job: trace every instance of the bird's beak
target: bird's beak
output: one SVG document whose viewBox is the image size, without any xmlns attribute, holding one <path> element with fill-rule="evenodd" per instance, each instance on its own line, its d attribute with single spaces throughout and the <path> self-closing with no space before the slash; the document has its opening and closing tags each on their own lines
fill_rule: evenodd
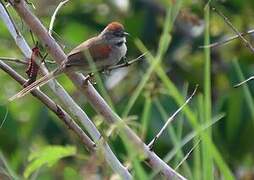
<svg viewBox="0 0 254 180">
<path fill-rule="evenodd" d="M 123 36 L 130 36 L 130 34 L 126 32 L 122 33 L 125 35 Z"/>
</svg>

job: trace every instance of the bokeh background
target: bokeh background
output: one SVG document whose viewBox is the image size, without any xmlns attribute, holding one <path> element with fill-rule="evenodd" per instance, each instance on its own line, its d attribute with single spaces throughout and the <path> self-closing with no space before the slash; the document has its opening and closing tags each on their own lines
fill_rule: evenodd
<svg viewBox="0 0 254 180">
<path fill-rule="evenodd" d="M 238 39 L 224 45 L 208 50 L 200 47 L 210 38 L 211 42 L 220 41 L 235 34 L 222 18 L 210 10 L 210 18 L 204 18 L 209 12 L 205 9 L 206 1 L 188 0 L 173 1 L 165 0 L 77 0 L 68 2 L 60 11 L 55 22 L 53 37 L 63 46 L 66 53 L 83 41 L 97 34 L 111 21 L 120 21 L 131 35 L 128 39 L 128 48 L 127 59 L 131 60 L 146 52 L 162 60 L 148 76 L 147 74 L 155 58 L 146 58 L 128 67 L 113 71 L 109 74 L 101 74 L 95 86 L 110 105 L 147 144 L 163 125 L 166 119 L 182 104 L 184 99 L 191 94 L 197 83 L 200 87 L 190 103 L 170 125 L 155 145 L 154 150 L 160 157 L 165 158 L 172 167 L 176 167 L 190 150 L 195 146 L 192 152 L 177 171 L 189 179 L 229 179 L 233 177 L 239 179 L 254 179 L 254 110 L 253 96 L 254 88 L 253 82 L 248 83 L 248 87 L 233 88 L 234 84 L 254 74 L 253 60 L 254 54 Z M 30 153 L 39 151 L 51 145 L 71 146 L 76 147 L 77 151 L 74 156 L 59 160 L 52 167 L 42 166 L 29 178 L 40 179 L 84 179 L 95 178 L 110 179 L 117 178 L 99 155 L 90 155 L 81 143 L 53 113 L 30 95 L 11 103 L 6 100 L 22 88 L 1 70 L 0 72 L 0 122 L 4 121 L 0 129 L 0 173 L 2 177 L 7 179 L 11 177 L 22 178 L 25 170 L 30 163 L 28 159 Z M 229 18 L 232 23 L 241 33 L 254 28 L 254 0 L 222 0 L 211 3 Z M 109 128 L 103 121 L 102 117 L 95 112 L 87 102 L 85 97 L 76 89 L 68 78 L 62 75 L 58 79 L 106 137 Z M 2 21 L 0 21 L 0 57 L 14 57 L 23 59 L 23 57 Z M 60 1 L 52 1 L 48 0 L 40 1 L 35 0 L 31 2 L 35 5 L 34 13 L 38 16 L 45 26 L 49 26 L 50 19 L 56 7 Z M 112 148 L 121 161 L 131 167 L 133 162 L 127 151 L 136 150 L 125 147 L 116 131 L 108 139 Z M 12 8 L 8 7 L 9 11 L 18 27 L 29 43 L 32 48 L 34 45 L 29 30 Z M 143 163 L 139 163 L 148 178 L 159 179 L 164 177 L 157 175 Z M 8 63 L 24 76 L 25 65 Z M 42 89 L 57 101 L 46 85 Z M 252 43 L 253 35 L 245 37 Z M 162 35 L 168 23 L 170 29 Z M 211 25 L 207 34 L 205 24 Z M 208 136 L 211 140 L 209 144 L 204 136 Z M 50 69 L 54 69 L 55 65 L 48 64 Z M 211 77 L 211 89 L 209 85 L 209 73 Z M 137 93 L 143 82 L 145 86 Z M 210 55 L 211 67 L 207 63 Z M 41 51 L 46 52 L 41 43 Z M 170 19 L 166 17 L 171 13 Z"/>
</svg>

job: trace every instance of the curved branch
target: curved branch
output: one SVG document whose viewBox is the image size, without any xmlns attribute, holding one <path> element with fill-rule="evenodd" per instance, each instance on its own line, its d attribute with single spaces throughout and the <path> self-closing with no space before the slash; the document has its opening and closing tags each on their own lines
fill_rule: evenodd
<svg viewBox="0 0 254 180">
<path fill-rule="evenodd" d="M 69 1 L 70 0 L 63 0 L 65 1 L 61 1 L 55 10 L 51 18 L 51 19 L 48 32 L 49 32 L 50 35 L 52 35 L 53 27 L 56 17 L 57 14 L 60 9 L 63 5 Z"/>
</svg>

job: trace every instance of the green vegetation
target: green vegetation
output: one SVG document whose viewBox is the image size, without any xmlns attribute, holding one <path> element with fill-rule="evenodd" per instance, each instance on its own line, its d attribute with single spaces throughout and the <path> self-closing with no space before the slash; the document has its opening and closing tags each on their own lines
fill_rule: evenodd
<svg viewBox="0 0 254 180">
<path fill-rule="evenodd" d="M 53 35 L 59 43 L 64 45 L 66 54 L 79 43 L 97 34 L 111 21 L 120 21 L 131 36 L 127 38 L 128 51 L 126 59 L 131 60 L 146 52 L 145 58 L 129 66 L 108 72 L 95 74 L 94 78 L 96 82 L 94 86 L 111 107 L 147 145 L 159 131 L 167 120 L 185 101 L 190 95 L 194 88 L 199 85 L 198 91 L 192 99 L 168 126 L 166 130 L 155 144 L 153 151 L 180 174 L 190 180 L 244 179 L 243 177 L 249 175 L 254 178 L 253 168 L 254 164 L 254 144 L 252 138 L 254 134 L 254 104 L 253 100 L 254 84 L 250 82 L 238 88 L 232 88 L 236 84 L 254 74 L 252 61 L 254 54 L 238 39 L 214 48 L 200 48 L 200 46 L 220 41 L 224 38 L 235 35 L 231 28 L 227 26 L 223 19 L 210 9 L 207 2 L 184 0 L 169 1 L 163 0 L 156 1 L 134 0 L 108 1 L 96 0 L 81 0 L 67 2 L 60 10 L 56 18 Z M 80 140 L 68 130 L 67 126 L 43 105 L 30 95 L 11 103 L 6 100 L 22 88 L 0 69 L 0 80 L 2 85 L 0 91 L 0 178 L 23 179 L 73 179 L 91 178 L 96 176 L 112 178 L 116 176 L 105 161 L 105 157 L 100 151 L 95 154 L 87 152 Z M 120 161 L 129 168 L 131 173 L 135 179 L 163 179 L 156 169 L 152 169 L 144 162 L 145 158 L 138 153 L 139 149 L 132 144 L 122 131 L 121 123 L 110 126 L 105 123 L 103 119 L 91 106 L 65 75 L 60 75 L 58 80 L 63 85 L 73 98 L 94 122 Z M 254 1 L 250 0 L 236 0 L 217 2 L 216 7 L 226 15 L 234 26 L 241 32 L 245 32 L 253 27 Z M 24 59 L 2 21 L 0 21 L 0 57 L 13 57 Z M 51 17 L 58 4 L 49 0 L 43 1 L 33 0 L 36 9 L 33 10 L 47 28 Z M 10 12 L 19 29 L 29 43 L 30 47 L 34 46 L 29 30 L 13 10 L 9 7 Z M 7 62 L 12 67 L 25 77 L 25 65 Z M 57 102 L 57 100 L 45 84 L 42 89 Z M 57 66 L 48 62 L 48 67 L 52 70 Z M 253 42 L 253 36 L 245 36 L 249 42 Z M 45 53 L 44 45 L 40 43 L 41 51 Z M 53 60 L 47 56 L 47 60 Z"/>
</svg>

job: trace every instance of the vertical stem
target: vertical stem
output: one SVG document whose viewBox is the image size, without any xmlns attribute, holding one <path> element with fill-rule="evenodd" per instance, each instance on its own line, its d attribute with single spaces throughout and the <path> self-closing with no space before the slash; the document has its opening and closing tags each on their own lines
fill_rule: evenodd
<svg viewBox="0 0 254 180">
<path fill-rule="evenodd" d="M 145 100 L 144 107 L 141 119 L 141 125 L 142 123 L 141 130 L 141 136 L 144 141 L 145 141 L 147 134 L 147 130 L 150 119 L 151 111 L 152 100 L 150 96 L 150 94 L 148 91 L 145 96 Z"/>
<path fill-rule="evenodd" d="M 204 119 L 205 123 L 210 123 L 211 121 L 211 65 L 210 52 L 210 48 L 205 48 L 204 51 L 205 56 L 204 79 Z M 210 151 L 209 147 L 204 143 L 202 144 L 203 150 L 202 154 L 203 156 L 203 175 L 204 179 L 208 180 L 212 180 L 213 178 L 213 160 Z M 210 44 L 209 26 L 210 16 L 210 8 L 208 4 L 204 10 L 205 22 L 205 29 L 204 44 L 206 45 Z M 210 129 L 205 132 L 204 133 L 211 138 L 212 138 L 212 133 L 211 129 Z"/>
</svg>

